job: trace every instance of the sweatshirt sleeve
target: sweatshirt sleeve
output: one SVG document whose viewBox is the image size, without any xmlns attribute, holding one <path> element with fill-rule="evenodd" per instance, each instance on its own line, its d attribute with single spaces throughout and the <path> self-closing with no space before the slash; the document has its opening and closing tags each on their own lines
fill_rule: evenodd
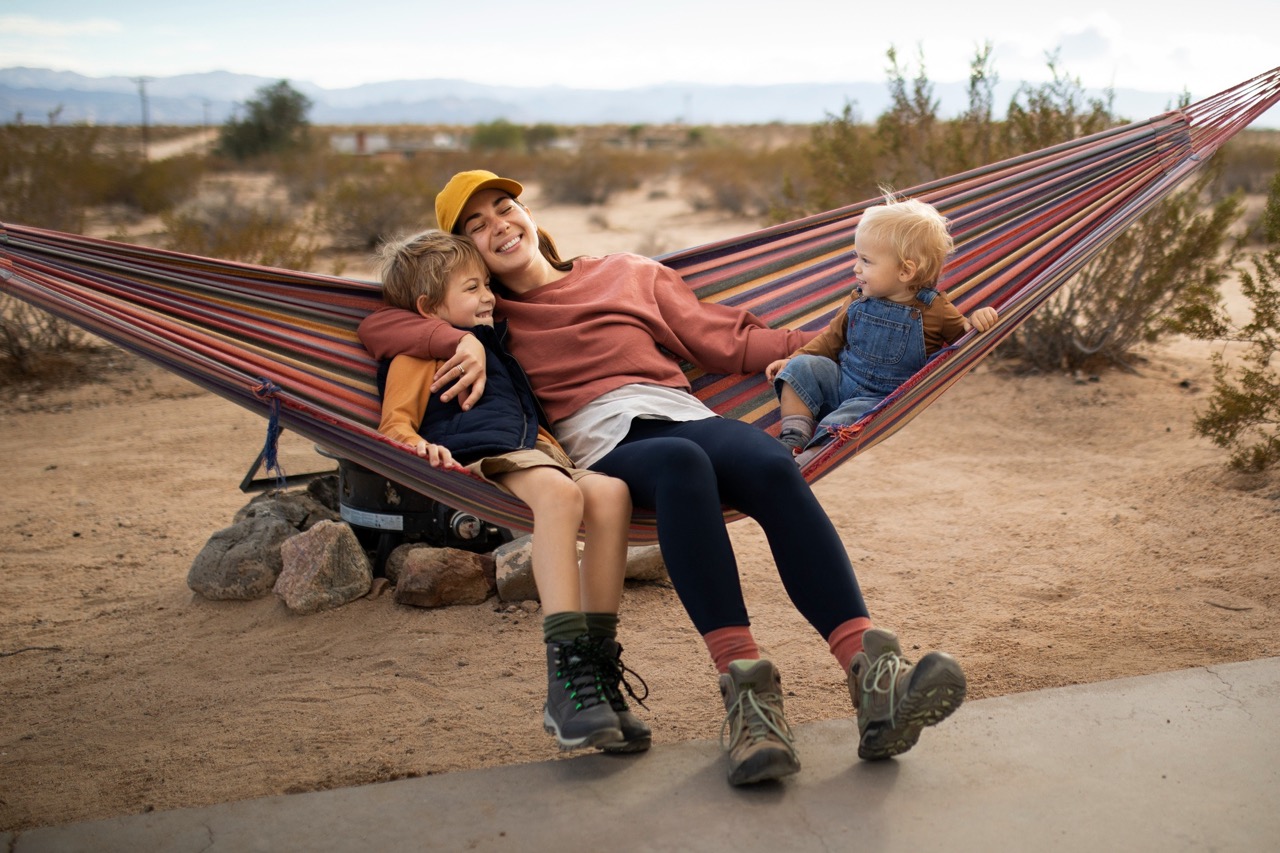
<svg viewBox="0 0 1280 853">
<path fill-rule="evenodd" d="M 447 359 L 452 357 L 459 343 L 468 332 L 455 328 L 443 320 L 425 317 L 414 312 L 390 306 L 382 306 L 367 316 L 359 324 L 357 334 L 361 342 L 374 358 L 380 360 L 404 354 L 427 359 Z"/>
<path fill-rule="evenodd" d="M 413 445 L 421 438 L 417 430 L 423 419 L 429 397 L 429 388 L 435 374 L 436 362 L 403 355 L 395 357 L 389 368 L 382 404 L 382 416 L 378 431 L 394 440 Z"/>
<path fill-rule="evenodd" d="M 847 320 L 847 312 L 854 298 L 852 294 L 847 297 L 833 316 L 827 327 L 809 342 L 796 351 L 793 355 L 813 355 L 822 356 L 835 361 L 839 361 L 839 353 L 846 346 Z"/>
<path fill-rule="evenodd" d="M 798 330 L 770 328 L 756 316 L 742 309 L 715 303 L 702 303 L 678 274 L 664 266 L 655 275 L 654 297 L 659 311 L 665 321 L 666 331 L 655 329 L 655 338 L 660 345 L 709 372 L 722 373 L 757 373 L 775 360 L 785 357 L 814 337 L 815 333 Z"/>
</svg>

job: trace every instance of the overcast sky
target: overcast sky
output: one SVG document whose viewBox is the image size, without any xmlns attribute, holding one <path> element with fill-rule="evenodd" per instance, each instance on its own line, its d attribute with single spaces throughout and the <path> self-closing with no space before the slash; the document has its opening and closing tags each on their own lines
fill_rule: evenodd
<svg viewBox="0 0 1280 853">
<path fill-rule="evenodd" d="M 884 81 L 887 50 L 892 44 L 912 66 L 922 50 L 928 76 L 936 82 L 963 81 L 978 46 L 991 42 L 996 73 L 1005 82 L 1045 80 L 1047 53 L 1058 50 L 1060 67 L 1088 87 L 1114 87 L 1189 93 L 1197 100 L 1280 65 L 1280 0 L 1140 0 L 1038 4 L 1026 0 L 858 2 L 854 0 L 651 0 L 641 3 L 486 0 L 446 3 L 429 0 L 370 0 L 358 3 L 288 0 L 166 0 L 0 0 L 0 67 L 35 66 L 92 75 L 158 76 L 221 70 L 315 83 L 331 89 L 394 79 L 454 78 L 489 84 L 614 89 L 661 83 L 767 84 L 771 83 Z"/>
</svg>

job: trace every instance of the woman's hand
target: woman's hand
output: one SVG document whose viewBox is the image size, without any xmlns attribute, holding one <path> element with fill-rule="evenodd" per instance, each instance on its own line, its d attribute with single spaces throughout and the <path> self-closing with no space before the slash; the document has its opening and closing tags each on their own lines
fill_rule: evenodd
<svg viewBox="0 0 1280 853">
<path fill-rule="evenodd" d="M 774 381 L 779 373 L 785 368 L 790 359 L 784 358 L 772 362 L 766 367 L 765 372 L 766 379 L 770 382 Z"/>
<path fill-rule="evenodd" d="M 440 398 L 446 402 L 466 392 L 460 401 L 462 410 L 469 410 L 482 396 L 486 382 L 486 355 L 484 346 L 475 336 L 469 334 L 462 338 L 457 347 L 453 356 L 443 364 L 436 374 L 429 391 L 435 393 L 448 386 Z"/>
</svg>

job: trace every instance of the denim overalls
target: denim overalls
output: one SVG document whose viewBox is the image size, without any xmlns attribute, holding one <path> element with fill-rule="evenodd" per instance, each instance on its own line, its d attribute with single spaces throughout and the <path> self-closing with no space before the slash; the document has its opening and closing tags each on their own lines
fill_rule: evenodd
<svg viewBox="0 0 1280 853">
<path fill-rule="evenodd" d="M 821 427 L 853 424 L 927 363 L 921 309 L 914 303 L 903 304 L 880 298 L 859 297 L 847 309 L 846 344 L 839 354 L 838 364 L 823 356 L 801 355 L 793 358 L 775 380 L 775 388 L 780 391 L 780 382 L 786 381 L 820 421 L 810 445 L 824 443 L 830 435 Z M 939 293 L 928 287 L 919 289 L 916 299 L 929 306 Z"/>
</svg>

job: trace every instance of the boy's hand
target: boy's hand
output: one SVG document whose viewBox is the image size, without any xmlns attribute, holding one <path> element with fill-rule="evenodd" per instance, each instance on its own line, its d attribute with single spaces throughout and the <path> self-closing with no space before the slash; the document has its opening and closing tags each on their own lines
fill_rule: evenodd
<svg viewBox="0 0 1280 853">
<path fill-rule="evenodd" d="M 998 319 L 998 311 L 992 307 L 982 307 L 973 312 L 968 319 L 972 327 L 980 333 L 988 330 L 994 327 Z"/>
<path fill-rule="evenodd" d="M 447 385 L 453 384 L 440 396 L 446 402 L 466 392 L 465 396 L 461 398 L 461 407 L 464 411 L 470 409 L 482 396 L 486 382 L 486 355 L 484 345 L 473 335 L 468 334 L 459 342 L 454 355 L 442 365 L 431 385 L 430 390 L 433 394 Z"/>
<path fill-rule="evenodd" d="M 778 374 L 785 368 L 790 359 L 785 357 L 784 359 L 779 359 L 771 363 L 766 367 L 765 372 L 766 379 L 770 382 L 773 382 Z"/>
<path fill-rule="evenodd" d="M 465 470 L 453 458 L 449 450 L 443 445 L 429 443 L 420 437 L 414 449 L 418 456 L 426 458 L 432 467 L 451 469 Z"/>
</svg>

